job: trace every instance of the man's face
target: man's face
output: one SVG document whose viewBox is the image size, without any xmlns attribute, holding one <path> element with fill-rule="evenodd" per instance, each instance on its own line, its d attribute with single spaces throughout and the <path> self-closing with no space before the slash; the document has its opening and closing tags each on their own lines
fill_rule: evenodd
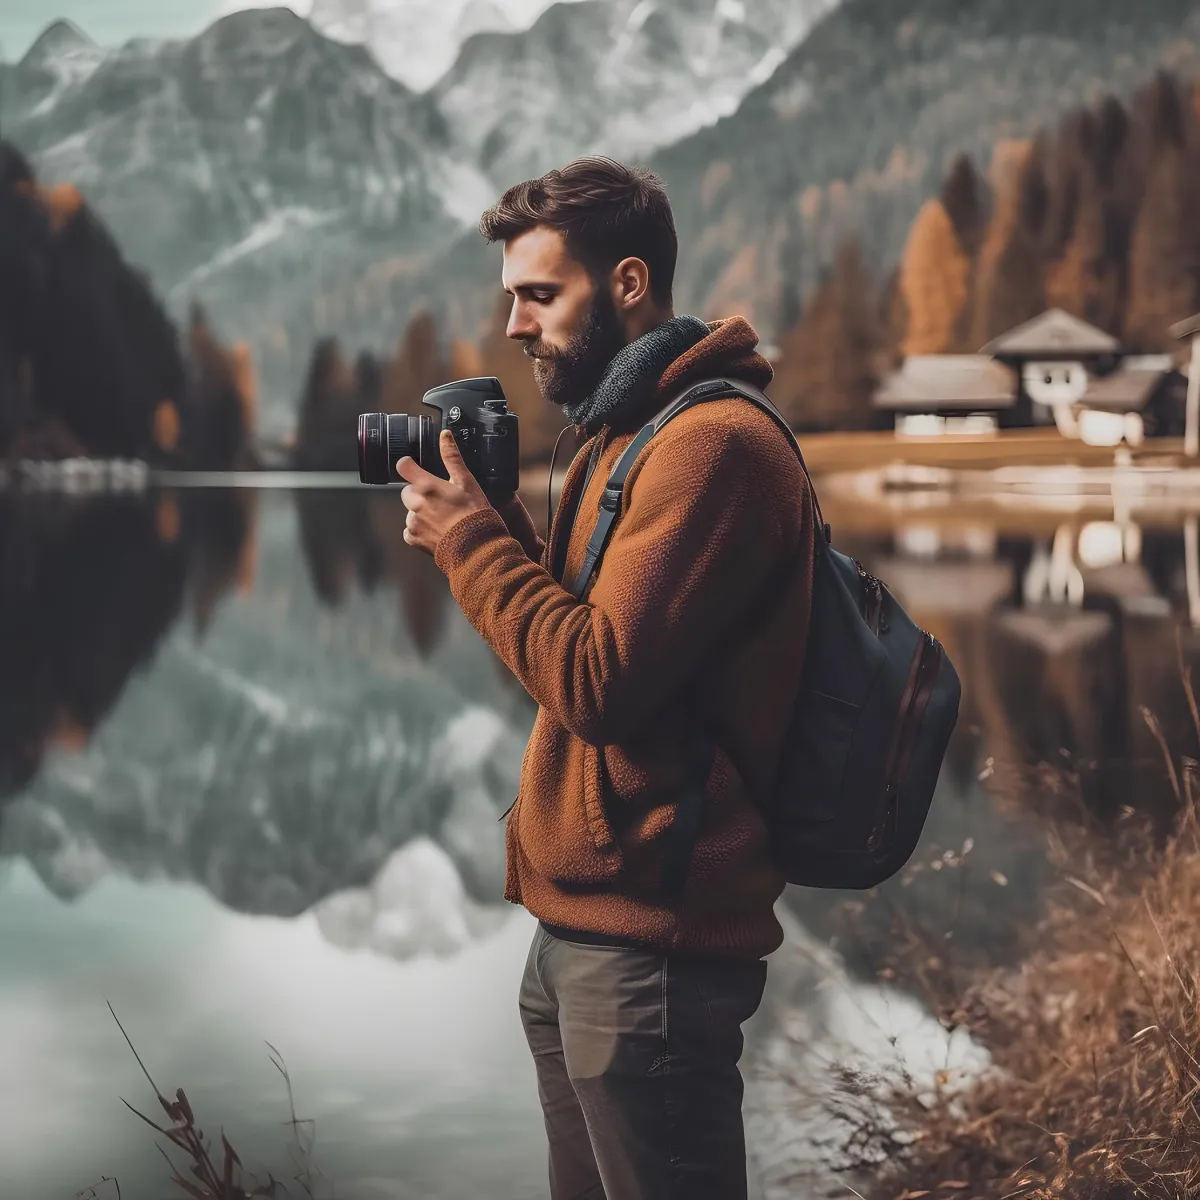
<svg viewBox="0 0 1200 1200">
<path fill-rule="evenodd" d="M 506 291 L 515 297 L 506 335 L 522 342 L 525 353 L 532 358 L 535 381 L 544 398 L 557 405 L 582 399 L 593 391 L 607 365 L 627 341 L 609 290 L 595 284 L 586 269 L 568 254 L 563 234 L 548 227 L 537 227 L 505 243 L 502 280 Z"/>
</svg>

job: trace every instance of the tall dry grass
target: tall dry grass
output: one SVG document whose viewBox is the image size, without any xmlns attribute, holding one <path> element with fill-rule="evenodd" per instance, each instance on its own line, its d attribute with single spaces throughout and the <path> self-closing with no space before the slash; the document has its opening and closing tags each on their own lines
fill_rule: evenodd
<svg viewBox="0 0 1200 1200">
<path fill-rule="evenodd" d="M 1142 714 L 1158 740 L 1179 808 L 1177 821 L 1164 839 L 1144 817 L 1127 808 L 1115 825 L 1102 828 L 1087 815 L 1070 772 L 1046 768 L 1001 780 L 999 803 L 1021 805 L 1042 823 L 1056 877 L 1030 953 L 1015 967 L 977 971 L 973 977 L 923 977 L 927 996 L 948 1026 L 963 1026 L 991 1052 L 994 1068 L 963 1091 L 940 1090 L 933 1099 L 895 1094 L 894 1113 L 916 1138 L 909 1150 L 878 1173 L 869 1200 L 911 1200 L 950 1196 L 983 1200 L 1180 1200 L 1200 1196 L 1200 764 L 1173 756 L 1152 713 Z M 1183 674 L 1198 735 L 1200 718 L 1189 672 Z"/>
<path fill-rule="evenodd" d="M 109 1009 L 168 1121 L 161 1125 L 122 1099 L 132 1113 L 172 1144 L 187 1160 L 186 1168 L 179 1168 L 161 1144 L 155 1144 L 171 1172 L 169 1179 L 183 1194 L 196 1200 L 253 1200 L 260 1197 L 302 1195 L 315 1200 L 320 1172 L 312 1162 L 313 1120 L 297 1118 L 290 1074 L 279 1051 L 268 1043 L 272 1062 L 286 1084 L 293 1143 L 290 1152 L 292 1167 L 291 1181 L 299 1191 L 294 1193 L 271 1173 L 263 1183 L 245 1171 L 238 1153 L 221 1130 L 221 1149 L 216 1152 L 197 1123 L 195 1113 L 182 1087 L 176 1090 L 174 1101 L 167 1098 L 157 1086 L 110 1003 Z M 105 1176 L 95 1184 L 76 1193 L 76 1200 L 101 1200 L 101 1196 L 115 1194 L 116 1200 L 123 1200 L 118 1178 Z M 329 1200 L 336 1200 L 331 1190 Z"/>
</svg>

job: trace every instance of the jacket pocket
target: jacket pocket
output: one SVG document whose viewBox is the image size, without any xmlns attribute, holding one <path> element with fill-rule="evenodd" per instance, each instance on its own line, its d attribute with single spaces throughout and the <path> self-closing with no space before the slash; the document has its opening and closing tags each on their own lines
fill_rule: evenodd
<svg viewBox="0 0 1200 1200">
<path fill-rule="evenodd" d="M 606 808 L 605 768 L 602 748 L 584 742 L 583 759 L 583 795 L 584 813 L 594 848 L 602 855 L 619 854 L 619 848 L 616 842 Z"/>
<path fill-rule="evenodd" d="M 561 756 L 551 754 L 542 762 L 530 764 L 535 768 L 523 783 L 520 798 L 508 821 L 523 858 L 539 876 L 569 890 L 608 885 L 622 871 L 622 854 L 609 822 L 605 802 L 603 751 L 578 739 L 560 742 Z"/>
</svg>

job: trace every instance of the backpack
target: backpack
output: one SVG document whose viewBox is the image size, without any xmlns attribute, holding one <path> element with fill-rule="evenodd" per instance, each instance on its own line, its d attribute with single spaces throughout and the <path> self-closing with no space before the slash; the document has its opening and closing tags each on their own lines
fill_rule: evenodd
<svg viewBox="0 0 1200 1200">
<path fill-rule="evenodd" d="M 582 565 L 569 590 L 580 598 L 601 558 L 618 515 L 627 472 L 650 438 L 686 408 L 708 400 L 741 396 L 766 411 L 785 430 L 807 480 L 817 526 L 810 627 L 800 686 L 783 746 L 773 794 L 763 814 L 775 858 L 789 883 L 821 888 L 870 889 L 896 873 L 912 856 L 926 821 L 940 769 L 959 712 L 961 680 L 938 640 L 916 626 L 886 586 L 854 559 L 834 549 L 801 449 L 787 422 L 760 390 L 742 381 L 721 378 L 687 387 L 639 431 L 610 473 Z M 695 728 L 691 737 L 687 782 L 668 836 L 663 885 L 673 900 L 682 895 L 715 747 L 703 730 Z M 560 579 L 569 533 L 598 456 L 593 454 L 574 512 L 564 517 L 565 534 L 559 534 L 554 576 Z"/>
</svg>

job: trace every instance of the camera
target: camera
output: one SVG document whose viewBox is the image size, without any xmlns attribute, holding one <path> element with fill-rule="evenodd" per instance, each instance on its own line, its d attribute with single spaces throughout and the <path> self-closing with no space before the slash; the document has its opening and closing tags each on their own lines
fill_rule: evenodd
<svg viewBox="0 0 1200 1200">
<path fill-rule="evenodd" d="M 427 391 L 421 403 L 438 413 L 437 419 L 430 415 L 367 413 L 358 416 L 358 457 L 360 481 L 369 485 L 403 482 L 396 472 L 396 463 L 405 456 L 411 456 L 422 468 L 444 479 L 449 478 L 437 445 L 441 429 L 451 429 L 464 462 L 490 500 L 504 499 L 517 491 L 519 483 L 518 417 L 510 411 L 499 380 L 490 376 L 453 381 Z"/>
</svg>

